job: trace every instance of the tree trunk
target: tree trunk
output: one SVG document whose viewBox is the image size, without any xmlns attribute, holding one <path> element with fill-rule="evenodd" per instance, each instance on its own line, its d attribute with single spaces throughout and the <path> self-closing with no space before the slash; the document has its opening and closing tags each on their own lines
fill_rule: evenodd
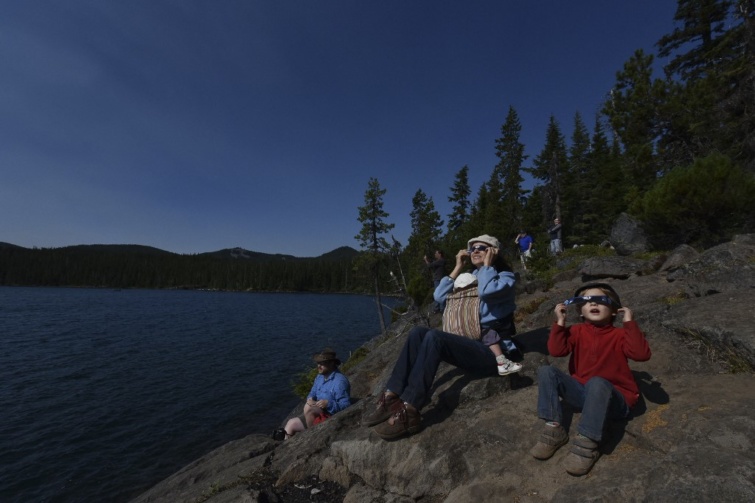
<svg viewBox="0 0 755 503">
<path fill-rule="evenodd" d="M 375 296 L 381 328 L 381 334 L 384 335 L 386 334 L 386 327 L 381 297 L 377 272 L 376 269 L 374 278 L 375 280 Z"/>
</svg>

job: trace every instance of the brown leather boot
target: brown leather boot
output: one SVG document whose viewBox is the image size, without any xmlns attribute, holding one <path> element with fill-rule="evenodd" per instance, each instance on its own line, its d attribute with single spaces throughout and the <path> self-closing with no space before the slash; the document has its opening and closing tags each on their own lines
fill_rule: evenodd
<svg viewBox="0 0 755 503">
<path fill-rule="evenodd" d="M 376 426 L 374 430 L 380 437 L 387 440 L 397 438 L 407 434 L 413 434 L 419 431 L 421 426 L 421 416 L 418 410 L 413 406 L 405 402 L 400 402 L 401 404 L 390 417 L 388 420 Z"/>
<path fill-rule="evenodd" d="M 389 394 L 385 391 L 380 394 L 380 395 L 375 409 L 370 413 L 362 416 L 362 425 L 369 427 L 386 421 L 393 414 L 392 406 L 396 405 L 401 403 L 399 397 L 393 393 Z"/>
</svg>

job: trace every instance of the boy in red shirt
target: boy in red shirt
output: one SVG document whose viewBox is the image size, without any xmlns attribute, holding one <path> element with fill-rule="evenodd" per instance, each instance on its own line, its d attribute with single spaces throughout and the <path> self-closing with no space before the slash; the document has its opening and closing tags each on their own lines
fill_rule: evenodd
<svg viewBox="0 0 755 503">
<path fill-rule="evenodd" d="M 639 389 L 626 360 L 647 361 L 651 355 L 650 349 L 629 308 L 622 306 L 618 295 L 611 286 L 603 283 L 583 285 L 576 291 L 573 298 L 557 305 L 555 309 L 556 322 L 552 326 L 548 342 L 548 352 L 556 358 L 571 354 L 568 375 L 551 365 L 538 368 L 539 383 L 538 414 L 546 423 L 537 443 L 530 452 L 536 459 L 546 460 L 570 439 L 561 424 L 563 412 L 559 397 L 582 412 L 577 434 L 564 463 L 567 472 L 573 475 L 585 475 L 599 458 L 598 446 L 601 440 L 606 417 L 618 419 L 627 417 L 639 398 Z M 575 304 L 584 323 L 566 327 L 566 308 L 567 304 Z M 617 313 L 623 313 L 623 328 L 612 326 Z"/>
</svg>

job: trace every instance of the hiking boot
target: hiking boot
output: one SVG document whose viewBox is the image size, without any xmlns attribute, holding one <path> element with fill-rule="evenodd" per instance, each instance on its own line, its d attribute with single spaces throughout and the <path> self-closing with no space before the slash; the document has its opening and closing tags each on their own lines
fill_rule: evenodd
<svg viewBox="0 0 755 503">
<path fill-rule="evenodd" d="M 517 363 L 513 362 L 508 359 L 503 355 L 497 355 L 496 359 L 498 367 L 498 374 L 502 376 L 518 372 L 523 368 L 522 364 Z"/>
<path fill-rule="evenodd" d="M 394 406 L 397 407 L 401 402 L 398 396 L 394 394 L 387 395 L 389 394 L 385 391 L 380 394 L 376 409 L 368 415 L 362 417 L 362 425 L 368 427 L 376 425 L 385 421 L 392 415 Z"/>
<path fill-rule="evenodd" d="M 564 460 L 564 467 L 569 474 L 576 476 L 581 476 L 587 474 L 600 456 L 598 449 L 598 443 L 580 434 L 578 434 L 573 441 L 568 455 Z"/>
<path fill-rule="evenodd" d="M 388 420 L 376 426 L 374 430 L 380 437 L 387 440 L 397 438 L 407 434 L 414 434 L 420 430 L 421 416 L 416 408 L 409 404 L 401 401 L 401 406 L 392 414 Z"/>
<path fill-rule="evenodd" d="M 535 446 L 530 450 L 530 454 L 535 458 L 541 460 L 546 460 L 553 456 L 559 448 L 567 443 L 569 439 L 568 435 L 561 425 L 557 424 L 552 424 L 546 423 Z"/>
</svg>

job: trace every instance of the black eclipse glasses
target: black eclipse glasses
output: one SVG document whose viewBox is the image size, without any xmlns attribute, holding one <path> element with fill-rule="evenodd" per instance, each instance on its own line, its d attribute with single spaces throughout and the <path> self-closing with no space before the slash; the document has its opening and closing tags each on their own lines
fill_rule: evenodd
<svg viewBox="0 0 755 503">
<path fill-rule="evenodd" d="M 571 298 L 562 302 L 567 306 L 573 304 L 579 305 L 591 302 L 607 306 L 615 305 L 615 303 L 609 296 L 601 295 L 592 295 L 590 296 L 580 296 Z"/>
<path fill-rule="evenodd" d="M 468 253 L 472 253 L 478 251 L 482 252 L 486 251 L 489 247 L 485 245 L 474 245 L 468 249 Z"/>
</svg>

